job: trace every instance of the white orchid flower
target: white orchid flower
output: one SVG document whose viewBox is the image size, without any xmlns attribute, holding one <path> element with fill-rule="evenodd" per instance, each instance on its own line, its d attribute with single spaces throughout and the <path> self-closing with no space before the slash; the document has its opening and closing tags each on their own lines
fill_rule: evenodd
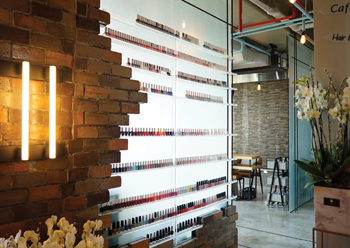
<svg viewBox="0 0 350 248">
<path fill-rule="evenodd" d="M 308 118 L 310 120 L 313 118 L 320 118 L 320 112 L 316 110 L 311 110 L 307 112 Z"/>
<path fill-rule="evenodd" d="M 86 245 L 84 240 L 82 240 L 82 242 L 81 240 L 75 248 L 86 248 Z"/>
<path fill-rule="evenodd" d="M 75 228 L 73 224 L 71 224 L 70 226 L 69 224 L 68 233 L 70 233 L 75 235 L 77 233 L 77 229 Z"/>
<path fill-rule="evenodd" d="M 56 242 L 60 244 L 64 243 L 63 240 L 65 236 L 65 233 L 63 231 L 59 230 L 55 230 L 51 238 L 52 242 Z"/>
<path fill-rule="evenodd" d="M 304 109 L 308 109 L 309 107 L 309 101 L 306 99 L 302 99 L 300 102 L 301 107 Z"/>
<path fill-rule="evenodd" d="M 346 87 L 345 89 L 344 87 L 343 95 L 346 96 L 350 96 L 350 87 Z"/>
<path fill-rule="evenodd" d="M 57 225 L 60 229 L 61 230 L 65 232 L 66 233 L 67 233 L 70 225 L 69 226 L 69 222 L 64 218 L 66 217 L 62 217 L 57 224 Z"/>
<path fill-rule="evenodd" d="M 337 118 L 340 123 L 343 124 L 346 122 L 346 117 L 347 116 L 344 115 L 340 116 Z"/>
<path fill-rule="evenodd" d="M 349 84 L 347 85 L 350 86 L 350 76 L 346 78 L 348 79 L 345 81 Z"/>
<path fill-rule="evenodd" d="M 53 216 L 55 215 L 51 216 L 51 218 L 48 218 L 45 222 L 45 223 L 47 227 L 47 234 L 49 237 L 52 233 L 54 224 L 56 224 L 57 220 L 57 216 Z"/>
<path fill-rule="evenodd" d="M 67 233 L 65 243 L 65 247 L 68 248 L 73 248 L 74 246 L 75 241 L 76 239 L 75 235 L 71 233 Z"/>
<path fill-rule="evenodd" d="M 95 231 L 97 231 L 101 229 L 103 223 L 102 220 L 96 220 L 95 222 L 96 226 L 95 227 Z"/>
<path fill-rule="evenodd" d="M 20 229 L 19 232 L 16 234 L 15 239 L 16 244 L 18 244 L 18 240 L 19 240 L 22 234 L 22 232 Z"/>
<path fill-rule="evenodd" d="M 46 244 L 42 247 L 45 248 L 62 248 L 62 246 L 57 242 L 51 242 Z"/>
<path fill-rule="evenodd" d="M 31 241 L 32 242 L 32 246 L 31 244 L 30 248 L 37 248 L 37 245 L 39 238 L 38 234 L 31 230 L 32 231 L 25 231 L 23 235 L 26 239 Z"/>
<path fill-rule="evenodd" d="M 99 235 L 95 237 L 96 243 L 98 247 L 99 248 L 103 248 L 104 244 L 104 238 L 101 236 Z"/>
<path fill-rule="evenodd" d="M 0 248 L 5 248 L 5 238 L 0 238 Z"/>
<path fill-rule="evenodd" d="M 299 88 L 295 91 L 295 98 L 299 98 L 301 96 L 301 92 Z"/>
<path fill-rule="evenodd" d="M 86 248 L 93 248 L 93 246 L 94 246 L 92 241 L 91 240 L 87 240 L 86 243 Z"/>
<path fill-rule="evenodd" d="M 26 248 L 27 246 L 27 239 L 23 237 L 21 237 L 18 239 L 17 246 L 19 248 Z"/>
</svg>

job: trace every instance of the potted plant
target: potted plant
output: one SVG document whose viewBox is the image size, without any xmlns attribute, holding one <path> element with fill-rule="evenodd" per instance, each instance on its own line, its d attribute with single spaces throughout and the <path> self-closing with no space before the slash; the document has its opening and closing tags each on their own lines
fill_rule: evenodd
<svg viewBox="0 0 350 248">
<path fill-rule="evenodd" d="M 304 161 L 295 160 L 295 163 L 310 176 L 310 180 L 303 189 L 315 185 L 314 191 L 315 195 L 315 216 L 316 228 L 347 234 L 349 234 L 350 212 L 349 208 L 350 188 L 350 151 L 348 125 L 350 117 L 350 77 L 344 78 L 337 90 L 333 82 L 331 74 L 326 70 L 328 78 L 328 87 L 324 89 L 321 84 L 315 82 L 312 73 L 310 79 L 306 76 L 295 82 L 297 88 L 295 96 L 296 100 L 295 106 L 298 110 L 297 115 L 299 119 L 309 121 L 312 129 L 312 153 L 314 157 L 314 161 L 302 160 Z M 334 131 L 334 127 L 337 127 L 336 137 L 333 138 Z"/>
</svg>

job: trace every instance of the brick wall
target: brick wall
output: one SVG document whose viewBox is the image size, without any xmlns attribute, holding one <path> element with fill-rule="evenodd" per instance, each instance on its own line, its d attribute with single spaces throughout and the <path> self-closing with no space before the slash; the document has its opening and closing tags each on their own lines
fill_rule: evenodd
<svg viewBox="0 0 350 248">
<path fill-rule="evenodd" d="M 266 160 L 274 160 L 275 157 L 286 157 L 289 153 L 289 147 L 288 142 L 289 136 L 288 81 L 275 81 L 271 82 L 264 82 L 260 91 L 257 91 L 257 83 L 251 83 L 237 84 L 234 86 L 238 89 L 235 93 L 233 101 L 239 105 L 234 107 L 233 120 L 233 132 L 239 135 L 233 138 L 233 149 L 239 153 L 252 154 L 257 154 L 262 155 L 263 161 L 263 166 L 266 166 Z"/>
<path fill-rule="evenodd" d="M 111 39 L 99 35 L 100 24 L 110 24 L 110 14 L 99 9 L 101 0 L 0 0 L 0 59 L 18 62 L 26 60 L 32 64 L 44 66 L 55 65 L 64 72 L 64 82 L 57 84 L 57 142 L 66 146 L 68 153 L 65 157 L 52 160 L 29 161 L 0 164 L 0 237 L 7 237 L 21 229 L 37 230 L 40 221 L 41 234 L 45 233 L 45 219 L 52 215 L 64 216 L 71 222 L 81 223 L 98 217 L 98 204 L 109 200 L 108 188 L 121 187 L 121 177 L 111 177 L 111 162 L 120 162 L 120 151 L 128 148 L 127 140 L 119 139 L 119 125 L 129 125 L 129 114 L 139 114 L 139 102 L 147 102 L 147 95 L 139 92 L 139 81 L 130 80 L 132 69 L 121 66 L 121 54 L 110 51 Z M 8 77 L 0 77 L 0 146 L 21 145 L 21 79 Z M 30 81 L 30 144 L 48 144 L 48 100 L 48 82 L 38 81 Z M 110 225 L 110 217 L 103 217 L 104 229 Z"/>
</svg>

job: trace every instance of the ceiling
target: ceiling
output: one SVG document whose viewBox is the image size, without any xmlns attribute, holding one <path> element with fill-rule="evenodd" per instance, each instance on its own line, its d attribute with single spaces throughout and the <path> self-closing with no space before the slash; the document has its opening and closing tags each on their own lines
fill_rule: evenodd
<svg viewBox="0 0 350 248">
<path fill-rule="evenodd" d="M 284 29 L 276 30 L 249 36 L 247 38 L 256 41 L 264 46 L 268 48 L 270 43 L 271 43 L 277 46 L 277 51 L 281 52 L 285 52 L 287 48 L 286 43 L 286 37 L 290 34 L 295 33 L 289 27 Z M 276 19 L 265 12 L 267 11 L 262 9 L 255 4 L 250 0 L 243 0 L 243 26 L 247 25 L 261 22 L 269 20 Z M 281 12 L 279 17 L 290 16 L 293 12 L 293 5 L 289 3 L 289 0 L 258 0 L 262 3 L 273 9 L 277 12 Z M 238 27 L 238 7 L 239 1 L 235 0 L 233 2 L 233 25 Z M 301 0 L 300 2 L 304 5 L 306 5 L 308 10 L 313 10 L 313 4 L 312 0 Z M 313 39 L 313 29 L 306 30 L 306 35 Z M 297 10 L 297 16 L 301 16 L 300 10 Z M 307 45 L 312 46 L 310 43 Z M 295 34 L 298 36 L 300 34 Z"/>
</svg>

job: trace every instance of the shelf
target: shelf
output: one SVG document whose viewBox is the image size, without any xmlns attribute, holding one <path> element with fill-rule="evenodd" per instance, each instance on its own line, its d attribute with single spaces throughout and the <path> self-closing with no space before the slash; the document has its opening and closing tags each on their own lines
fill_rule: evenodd
<svg viewBox="0 0 350 248">
<path fill-rule="evenodd" d="M 184 97 L 176 97 L 176 99 L 190 100 L 196 102 L 201 102 L 205 103 L 218 104 L 226 106 L 238 106 L 238 104 L 233 104 L 225 103 L 215 102 L 207 101 L 197 100 L 191 99 Z"/>
<path fill-rule="evenodd" d="M 119 136 L 122 138 L 129 138 L 127 139 L 132 138 L 167 138 L 165 137 L 171 138 L 175 138 L 192 137 L 215 137 L 228 136 L 232 136 L 229 134 L 223 134 L 221 135 L 183 135 L 179 136 L 175 135 L 171 136 Z"/>
<path fill-rule="evenodd" d="M 182 58 L 178 58 L 179 60 L 180 61 L 188 63 L 192 65 L 196 66 L 201 69 L 206 69 L 206 70 L 208 69 L 216 73 L 227 74 L 228 74 L 228 72 L 223 70 L 218 69 L 208 66 L 202 65 L 198 63 L 187 60 Z M 208 62 L 210 62 L 209 60 Z"/>
<path fill-rule="evenodd" d="M 132 209 L 149 205 L 155 203 L 161 202 L 178 198 L 183 196 L 192 194 L 204 191 L 206 191 L 209 189 L 215 188 L 220 186 L 230 184 L 228 183 L 224 183 L 222 184 L 221 184 L 207 188 L 200 190 L 193 191 L 188 193 L 181 194 L 179 195 L 166 198 L 163 199 L 150 202 L 132 206 L 115 210 L 111 211 L 103 212 L 104 213 L 99 213 L 99 216 L 104 216 L 122 212 L 126 210 Z M 232 182 L 231 180 L 230 183 Z M 178 214 L 177 216 L 179 216 Z"/>
<path fill-rule="evenodd" d="M 204 86 L 209 87 L 213 87 L 217 89 L 226 90 L 227 90 L 231 89 L 227 87 L 208 84 L 194 81 L 190 80 L 187 80 L 182 78 L 176 77 L 177 81 L 185 83 L 187 83 L 191 84 Z"/>
<path fill-rule="evenodd" d="M 203 227 L 203 225 L 197 225 L 197 226 L 189 228 L 186 229 L 181 231 L 182 232 L 177 232 L 175 235 L 175 237 L 185 234 L 185 233 L 199 229 Z"/>
<path fill-rule="evenodd" d="M 143 73 L 154 76 L 157 76 L 168 79 L 175 79 L 175 77 L 171 75 L 171 76 L 166 75 L 159 73 L 154 72 L 144 69 L 137 68 L 132 66 L 127 65 L 123 65 L 123 66 L 128 67 L 132 69 L 132 71 L 134 71 L 138 72 Z M 141 81 L 140 79 L 139 81 Z"/>
</svg>

